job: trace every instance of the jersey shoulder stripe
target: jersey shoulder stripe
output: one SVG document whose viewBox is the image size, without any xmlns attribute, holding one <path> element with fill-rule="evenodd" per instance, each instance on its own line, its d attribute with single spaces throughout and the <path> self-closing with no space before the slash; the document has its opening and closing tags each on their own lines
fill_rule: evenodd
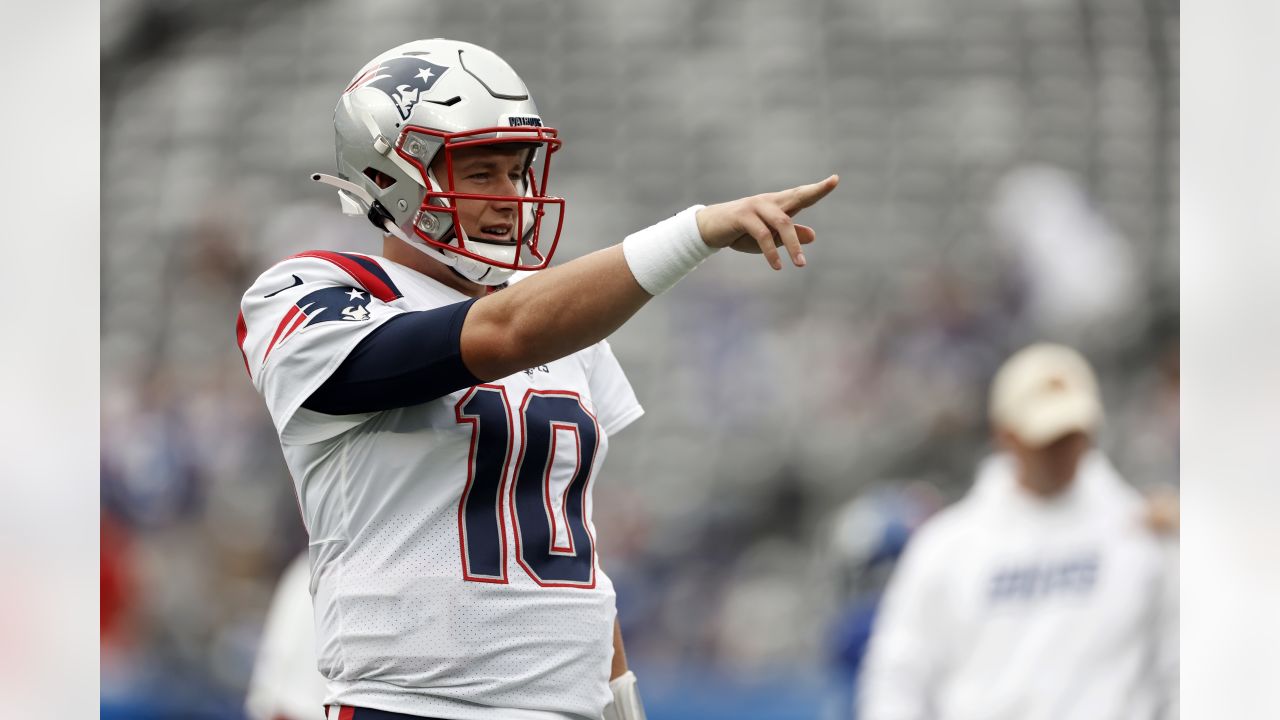
<svg viewBox="0 0 1280 720">
<path fill-rule="evenodd" d="M 354 279 L 358 285 L 369 291 L 374 297 L 383 302 L 389 303 L 403 297 L 387 272 L 371 258 L 356 253 L 324 251 L 305 251 L 289 258 L 315 258 L 325 260 L 339 267 Z"/>
<path fill-rule="evenodd" d="M 238 314 L 236 325 L 236 329 L 237 343 L 242 355 L 247 372 L 252 376 L 244 346 L 248 333 L 247 324 L 242 309 Z"/>
<path fill-rule="evenodd" d="M 388 305 L 404 297 L 387 268 L 381 266 L 378 259 L 357 253 L 320 250 L 308 250 L 283 259 L 260 275 L 242 297 L 240 313 L 236 320 L 237 343 L 250 376 L 256 380 L 260 369 L 290 337 L 309 326 L 336 320 L 357 321 L 374 319 L 381 312 L 369 304 L 374 299 Z"/>
<path fill-rule="evenodd" d="M 307 320 L 307 316 L 302 307 L 296 304 L 287 310 L 288 311 L 277 327 L 263 356 L 262 361 L 264 364 L 275 346 L 282 336 L 286 337 L 294 332 L 303 321 Z"/>
</svg>

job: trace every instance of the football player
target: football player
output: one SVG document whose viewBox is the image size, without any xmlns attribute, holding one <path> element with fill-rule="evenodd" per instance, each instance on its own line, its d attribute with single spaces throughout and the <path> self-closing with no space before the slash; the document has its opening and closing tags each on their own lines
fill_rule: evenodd
<svg viewBox="0 0 1280 720">
<path fill-rule="evenodd" d="M 838 178 L 710 206 L 695 205 L 602 251 L 548 269 L 560 236 L 563 200 L 549 195 L 550 163 L 562 140 L 542 120 L 524 82 L 502 58 L 473 44 L 434 38 L 400 45 L 365 64 L 342 93 L 335 111 L 338 177 L 312 176 L 337 188 L 345 212 L 366 216 L 384 236 L 381 255 L 318 251 L 301 253 L 266 270 L 244 295 L 236 333 L 251 380 L 267 404 L 293 478 L 310 540 L 310 584 L 316 620 L 318 665 L 326 679 L 329 717 L 489 719 L 644 718 L 634 675 L 628 671 L 615 618 L 614 591 L 597 555 L 590 493 L 612 437 L 643 413 L 605 338 L 637 311 L 722 247 L 762 254 L 775 270 L 782 270 L 781 247 L 798 268 L 815 233 L 791 217 L 833 191 Z"/>
</svg>

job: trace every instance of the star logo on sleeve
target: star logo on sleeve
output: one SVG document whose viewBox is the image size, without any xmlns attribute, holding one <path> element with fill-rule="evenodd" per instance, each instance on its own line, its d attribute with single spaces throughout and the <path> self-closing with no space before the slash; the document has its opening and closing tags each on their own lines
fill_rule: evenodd
<svg viewBox="0 0 1280 720">
<path fill-rule="evenodd" d="M 313 291 L 298 299 L 284 315 L 263 357 L 263 363 L 276 346 L 283 343 L 297 332 L 319 324 L 334 321 L 360 322 L 373 319 L 367 306 L 371 300 L 367 293 L 355 287 L 331 286 Z"/>
</svg>

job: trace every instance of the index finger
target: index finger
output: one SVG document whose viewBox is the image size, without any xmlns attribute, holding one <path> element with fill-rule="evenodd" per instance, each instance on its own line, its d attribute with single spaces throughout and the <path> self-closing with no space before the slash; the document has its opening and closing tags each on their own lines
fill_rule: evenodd
<svg viewBox="0 0 1280 720">
<path fill-rule="evenodd" d="M 779 206 L 786 213 L 793 216 L 802 210 L 816 203 L 830 193 L 839 183 L 839 176 L 834 174 L 823 180 L 815 183 L 798 186 L 775 194 L 777 198 Z"/>
</svg>

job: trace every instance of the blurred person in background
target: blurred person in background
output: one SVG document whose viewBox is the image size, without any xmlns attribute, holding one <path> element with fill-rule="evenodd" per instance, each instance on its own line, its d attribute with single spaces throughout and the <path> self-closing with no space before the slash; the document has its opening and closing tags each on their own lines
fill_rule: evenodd
<svg viewBox="0 0 1280 720">
<path fill-rule="evenodd" d="M 896 481 L 860 494 L 836 510 L 829 534 L 830 571 L 837 580 L 838 608 L 828 633 L 828 651 L 838 686 L 842 692 L 839 699 L 842 718 L 850 715 L 856 706 L 857 682 L 885 587 L 911 535 L 943 505 L 942 495 L 935 485 L 927 481 Z"/>
<path fill-rule="evenodd" d="M 781 247 L 799 268 L 815 232 L 790 218 L 834 190 L 837 179 L 711 206 L 696 206 L 588 256 L 545 271 L 558 242 L 562 200 L 546 195 L 550 157 L 561 145 L 555 130 L 545 126 L 520 76 L 500 57 L 473 44 L 437 39 L 406 43 L 376 57 L 352 78 L 335 111 L 339 177 L 312 176 L 339 189 L 344 211 L 365 216 L 385 235 L 382 257 L 345 252 L 304 252 L 264 272 L 244 295 L 236 331 L 246 368 L 272 415 L 309 534 L 319 670 L 327 677 L 328 717 L 349 720 L 401 717 L 472 719 L 644 718 L 634 675 L 626 668 L 611 584 L 599 565 L 591 516 L 590 486 L 613 436 L 644 412 L 604 338 L 721 247 L 764 254 L 774 270 L 782 269 Z"/>
<path fill-rule="evenodd" d="M 101 682 L 109 688 L 118 681 L 111 676 L 111 671 L 123 665 L 118 659 L 136 651 L 135 609 L 138 586 L 130 538 L 127 530 L 108 511 L 100 514 L 100 651 L 105 669 Z"/>
<path fill-rule="evenodd" d="M 909 543 L 882 602 L 861 679 L 860 720 L 1080 718 L 1091 720 L 1178 717 L 1178 663 L 1176 549 L 1148 527 L 1149 507 L 1093 445 L 1104 414 L 1094 372 L 1080 353 L 1061 345 L 1036 344 L 1017 352 L 998 370 L 991 389 L 990 414 L 999 453 L 983 462 L 969 495 L 925 524 Z"/>
<path fill-rule="evenodd" d="M 318 672 L 315 644 L 314 617 L 309 587 L 310 579 L 309 559 L 304 552 L 287 567 L 278 584 L 267 617 L 257 655 L 245 705 L 246 713 L 251 720 L 316 720 L 324 715 L 325 677 Z"/>
</svg>

